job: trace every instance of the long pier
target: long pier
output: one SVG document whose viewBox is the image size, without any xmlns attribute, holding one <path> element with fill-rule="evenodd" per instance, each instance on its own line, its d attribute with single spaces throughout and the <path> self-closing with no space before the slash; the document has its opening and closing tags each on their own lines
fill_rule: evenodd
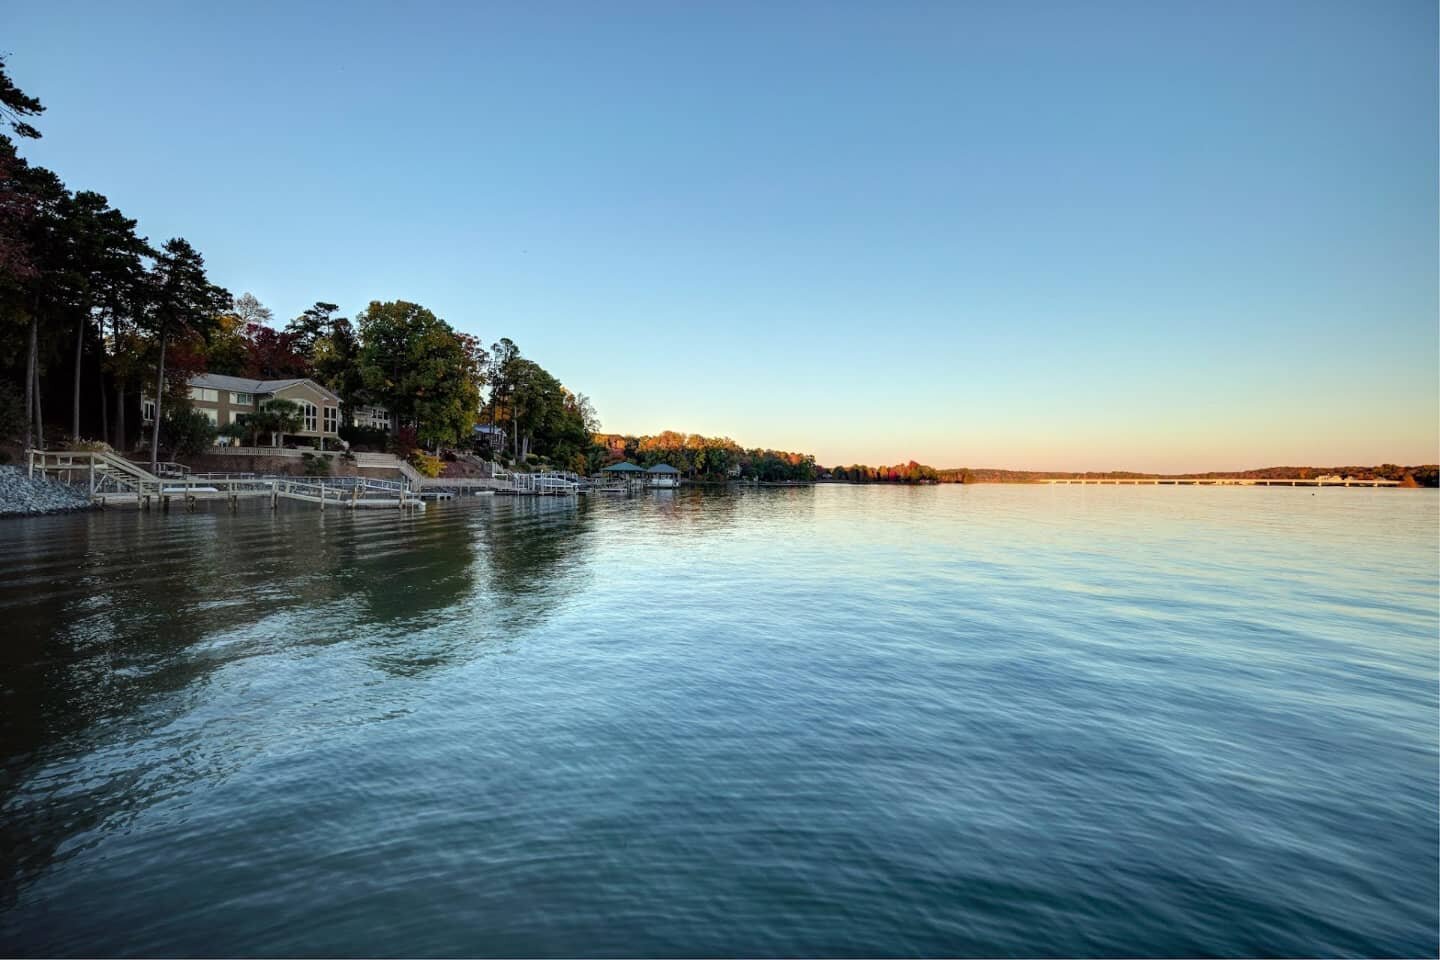
<svg viewBox="0 0 1440 960">
<path fill-rule="evenodd" d="M 1154 477 L 1150 478 L 1042 478 L 1033 482 L 1054 485 L 1140 485 L 1239 486 L 1324 487 L 1395 487 L 1400 485 L 1399 481 L 1379 479 L 1337 478 L 1328 477 L 1300 479 L 1221 478 L 1187 478 Z"/>
</svg>

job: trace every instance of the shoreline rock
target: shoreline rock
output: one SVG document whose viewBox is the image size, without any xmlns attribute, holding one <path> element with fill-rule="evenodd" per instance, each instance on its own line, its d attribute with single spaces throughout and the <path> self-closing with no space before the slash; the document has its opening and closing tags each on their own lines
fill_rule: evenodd
<svg viewBox="0 0 1440 960">
<path fill-rule="evenodd" d="M 35 516 L 93 509 L 94 505 L 86 494 L 50 477 L 29 477 L 23 468 L 12 466 L 0 466 L 0 517 L 17 516 Z"/>
</svg>

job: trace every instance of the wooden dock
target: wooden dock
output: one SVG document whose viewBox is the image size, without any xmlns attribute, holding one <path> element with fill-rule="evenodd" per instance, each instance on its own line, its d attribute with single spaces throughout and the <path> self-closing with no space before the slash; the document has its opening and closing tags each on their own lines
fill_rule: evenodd
<svg viewBox="0 0 1440 960">
<path fill-rule="evenodd" d="M 242 474 L 193 474 L 176 464 L 167 464 L 164 475 L 153 474 L 138 464 L 111 453 L 83 451 L 52 451 L 30 450 L 29 473 L 47 475 L 84 490 L 98 506 L 133 504 L 140 510 L 155 508 L 168 511 L 173 499 L 190 509 L 203 500 L 224 500 L 233 511 L 241 500 L 268 499 L 272 510 L 283 500 L 317 504 L 323 512 L 329 506 L 352 509 L 425 510 L 424 500 L 405 483 L 364 478 L 324 478 L 260 477 Z"/>
</svg>

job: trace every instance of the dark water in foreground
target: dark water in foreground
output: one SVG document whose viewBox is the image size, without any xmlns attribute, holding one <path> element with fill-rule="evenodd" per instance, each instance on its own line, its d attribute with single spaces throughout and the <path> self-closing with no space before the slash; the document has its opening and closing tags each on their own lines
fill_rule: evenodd
<svg viewBox="0 0 1440 960">
<path fill-rule="evenodd" d="M 110 514 L 4 521 L 0 531 L 0 952 L 32 954 L 685 955 L 1129 954 L 1435 955 L 1437 947 L 1437 767 L 1440 498 L 1428 491 L 980 487 L 930 489 L 836 488 L 664 494 L 623 502 L 466 501 L 415 518 L 283 507 L 280 513 Z"/>
</svg>

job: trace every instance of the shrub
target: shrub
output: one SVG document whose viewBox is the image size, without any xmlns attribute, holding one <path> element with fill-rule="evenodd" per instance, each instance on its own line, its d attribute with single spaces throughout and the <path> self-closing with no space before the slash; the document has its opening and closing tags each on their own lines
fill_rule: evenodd
<svg viewBox="0 0 1440 960">
<path fill-rule="evenodd" d="M 339 427 L 339 437 L 354 447 L 367 450 L 386 451 L 390 441 L 390 435 L 388 431 L 382 428 L 367 427 L 347 425 Z"/>
<path fill-rule="evenodd" d="M 425 453 L 419 450 L 414 450 L 408 458 L 408 462 L 419 472 L 424 476 L 431 478 L 439 477 L 443 469 L 443 461 L 439 458 Z"/>
<path fill-rule="evenodd" d="M 67 449 L 78 452 L 91 452 L 114 453 L 113 448 L 107 443 L 103 441 L 93 440 L 76 440 L 69 443 Z"/>
<path fill-rule="evenodd" d="M 412 427 L 400 427 L 390 439 L 391 451 L 402 458 L 407 458 L 418 449 L 417 431 Z"/>
<path fill-rule="evenodd" d="M 304 476 L 330 476 L 332 457 L 328 455 L 318 455 L 306 452 L 302 454 L 302 464 Z"/>
<path fill-rule="evenodd" d="M 205 452 L 212 444 L 217 434 L 216 426 L 205 414 L 197 410 L 186 408 L 176 408 L 166 412 L 161 424 L 161 447 L 171 450 L 174 455 L 192 455 Z"/>
</svg>

